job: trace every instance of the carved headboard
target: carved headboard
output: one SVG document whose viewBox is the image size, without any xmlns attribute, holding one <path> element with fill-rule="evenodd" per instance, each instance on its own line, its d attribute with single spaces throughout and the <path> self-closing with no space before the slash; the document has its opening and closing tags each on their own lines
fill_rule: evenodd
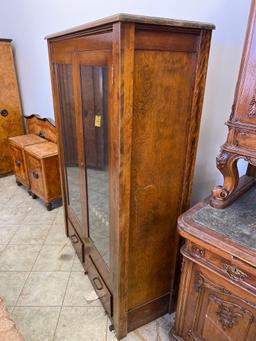
<svg viewBox="0 0 256 341">
<path fill-rule="evenodd" d="M 25 118 L 26 126 L 26 130 L 28 134 L 34 134 L 44 138 L 52 142 L 57 143 L 56 127 L 54 121 L 49 118 L 42 118 L 38 115 L 33 114 L 29 116 L 24 116 Z"/>
</svg>

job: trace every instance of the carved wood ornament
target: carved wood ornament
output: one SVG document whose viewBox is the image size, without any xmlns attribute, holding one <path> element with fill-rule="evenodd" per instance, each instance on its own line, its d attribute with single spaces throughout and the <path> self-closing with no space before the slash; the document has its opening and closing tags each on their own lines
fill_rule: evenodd
<svg viewBox="0 0 256 341">
<path fill-rule="evenodd" d="M 256 72 L 255 67 L 256 31 L 256 1 L 252 0 L 249 19 L 240 70 L 236 88 L 234 102 L 229 120 L 227 124 L 229 131 L 226 142 L 224 143 L 216 160 L 216 164 L 224 178 L 224 185 L 213 187 L 211 205 L 216 208 L 224 208 L 231 203 L 251 187 L 255 184 L 256 164 L 256 95 L 255 91 L 256 83 L 256 78 L 251 76 Z M 239 179 L 239 175 L 237 167 L 237 160 L 241 158 L 246 160 L 249 164 L 246 176 Z"/>
<path fill-rule="evenodd" d="M 248 112 L 248 116 L 251 117 L 256 117 L 256 102 L 255 95 L 254 95 L 250 103 Z"/>
</svg>

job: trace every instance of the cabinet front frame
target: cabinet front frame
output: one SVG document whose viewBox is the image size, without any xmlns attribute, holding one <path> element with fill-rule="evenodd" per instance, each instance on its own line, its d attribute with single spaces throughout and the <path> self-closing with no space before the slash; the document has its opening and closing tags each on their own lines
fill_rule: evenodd
<svg viewBox="0 0 256 341">
<path fill-rule="evenodd" d="M 74 211 L 68 202 L 68 185 L 66 169 L 65 163 L 64 148 L 64 143 L 62 133 L 63 119 L 62 119 L 60 99 L 60 89 L 58 83 L 58 76 L 57 65 L 60 64 L 71 65 L 72 75 L 73 101 L 75 113 L 75 118 L 77 138 L 76 142 L 78 163 L 80 184 L 81 184 L 82 176 L 80 169 L 81 167 L 81 157 L 82 153 L 81 148 L 81 144 L 79 138 L 81 135 L 81 128 L 79 125 L 79 121 L 77 111 L 77 105 L 75 89 L 76 87 L 75 79 L 74 75 L 76 71 L 75 66 L 74 57 L 75 57 L 74 53 L 68 52 L 69 53 L 64 52 L 60 53 L 53 57 L 52 66 L 54 70 L 55 79 L 53 79 L 53 87 L 55 87 L 56 92 L 54 104 L 56 119 L 58 130 L 58 146 L 59 150 L 60 160 L 62 171 L 61 170 L 62 179 L 64 190 L 64 200 L 65 208 L 67 212 L 66 221 L 66 230 L 67 228 L 67 216 L 73 224 L 76 230 L 82 234 L 81 237 L 86 237 L 85 220 L 83 213 L 81 216 L 81 222 L 77 217 Z M 80 193 L 80 202 L 83 203 L 82 193 Z M 67 232 L 68 235 L 68 229 Z"/>
<path fill-rule="evenodd" d="M 91 258 L 104 279 L 104 280 L 111 291 L 112 285 L 110 277 L 110 272 L 113 271 L 113 266 L 111 262 L 111 255 L 110 259 L 109 269 L 90 237 L 89 230 L 89 220 L 88 191 L 86 161 L 86 154 L 84 140 L 85 134 L 84 130 L 82 106 L 82 92 L 80 70 L 80 66 L 108 66 L 108 78 L 107 85 L 108 83 L 107 99 L 108 103 L 107 107 L 108 131 L 108 145 L 110 146 L 112 142 L 110 134 L 112 105 L 111 97 L 112 93 L 112 58 L 111 51 L 107 50 L 90 51 L 86 50 L 80 50 L 74 53 L 74 62 L 75 74 L 74 72 L 76 87 L 75 100 L 77 104 L 77 110 L 79 125 L 81 128 L 81 161 L 83 165 L 81 168 L 82 178 L 82 187 L 83 207 L 87 207 L 84 211 L 86 228 L 85 249 L 85 254 Z M 111 254 L 112 247 L 111 245 L 113 225 L 114 226 L 111 216 L 112 209 L 111 208 L 111 186 L 109 185 L 109 230 L 110 235 L 109 240 L 110 245 L 109 248 L 109 253 Z M 108 180 L 110 184 L 112 176 L 112 169 L 111 165 L 112 156 L 109 146 L 108 149 L 109 153 L 108 172 L 109 170 Z M 85 260 L 85 262 L 85 268 L 87 265 Z"/>
</svg>

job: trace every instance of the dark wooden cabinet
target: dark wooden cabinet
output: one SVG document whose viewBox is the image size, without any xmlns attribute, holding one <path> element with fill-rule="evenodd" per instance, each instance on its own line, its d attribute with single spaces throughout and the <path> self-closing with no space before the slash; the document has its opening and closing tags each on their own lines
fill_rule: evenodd
<svg viewBox="0 0 256 341">
<path fill-rule="evenodd" d="M 188 207 L 189 202 L 201 114 L 212 26 L 207 24 L 120 14 L 47 37 L 48 41 L 52 83 L 61 165 L 67 232 L 87 272 L 92 283 L 113 323 L 118 338 L 125 336 L 128 332 L 168 312 L 170 298 L 173 303 L 173 281 L 175 276 L 177 247 L 176 222 L 178 215 Z"/>
<path fill-rule="evenodd" d="M 180 234 L 187 240 L 181 251 L 183 258 L 182 272 L 176 318 L 176 327 L 171 333 L 171 340 L 224 341 L 254 341 L 256 337 L 256 251 L 255 208 L 256 188 L 254 187 L 226 209 L 218 210 L 211 207 L 208 199 L 200 203 L 179 218 L 178 225 Z"/>
</svg>

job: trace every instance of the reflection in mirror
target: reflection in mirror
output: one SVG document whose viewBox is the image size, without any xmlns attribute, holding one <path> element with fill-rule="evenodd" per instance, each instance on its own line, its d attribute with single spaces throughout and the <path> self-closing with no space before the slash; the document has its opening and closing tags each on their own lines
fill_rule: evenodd
<svg viewBox="0 0 256 341">
<path fill-rule="evenodd" d="M 58 87 L 59 91 L 60 110 L 62 123 L 62 133 L 64 148 L 64 160 L 66 173 L 68 193 L 68 205 L 72 208 L 81 223 L 82 218 L 81 216 L 80 191 L 80 184 L 79 171 L 77 147 L 77 136 L 75 116 L 74 98 L 72 80 L 72 66 L 69 64 L 58 64 L 57 67 Z"/>
<path fill-rule="evenodd" d="M 108 156 L 107 97 L 107 67 L 101 66 L 81 66 L 80 72 L 81 76 L 82 100 L 82 105 L 84 129 L 85 156 L 87 172 L 87 187 L 89 215 L 89 236 L 98 250 L 107 265 L 109 266 L 109 194 L 108 171 Z"/>
</svg>

